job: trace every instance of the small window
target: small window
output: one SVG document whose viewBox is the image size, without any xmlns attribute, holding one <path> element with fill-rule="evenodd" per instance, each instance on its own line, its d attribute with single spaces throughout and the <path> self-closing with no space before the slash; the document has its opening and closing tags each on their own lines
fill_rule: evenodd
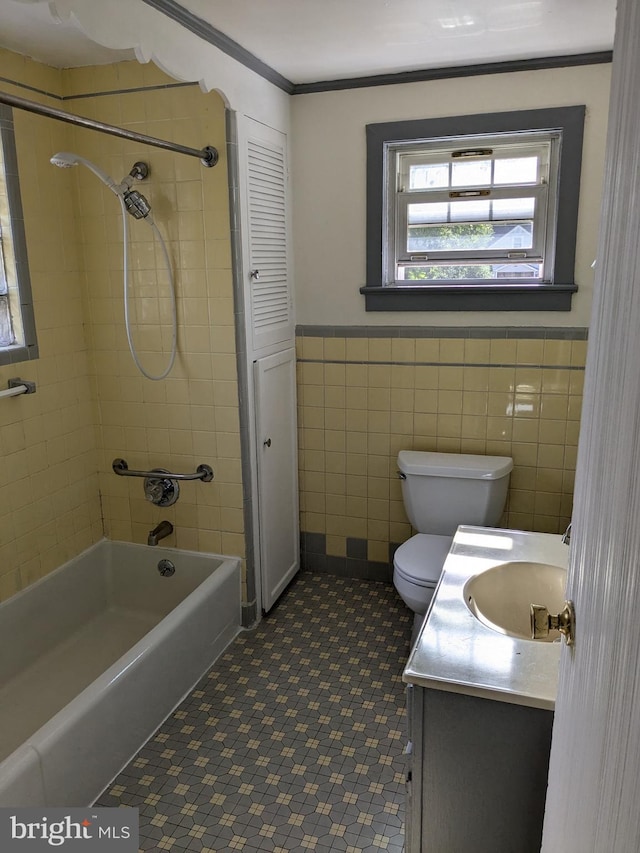
<svg viewBox="0 0 640 853">
<path fill-rule="evenodd" d="M 38 357 L 24 224 L 18 174 L 12 112 L 9 107 L 0 104 L 0 333 L 0 364 L 16 363 Z"/>
<path fill-rule="evenodd" d="M 367 310 L 570 310 L 574 281 L 575 244 L 584 107 L 556 109 L 372 125 L 368 126 L 368 166 L 367 285 L 361 289 L 367 299 Z"/>
<path fill-rule="evenodd" d="M 557 179 L 557 156 L 560 134 L 536 134 L 521 140 L 510 137 L 449 140 L 447 145 L 436 143 L 408 151 L 401 146 L 389 146 L 390 169 L 396 188 L 389 198 L 389 260 L 388 280 L 399 285 L 403 282 L 473 282 L 489 279 L 509 280 L 509 269 L 519 267 L 526 261 L 534 284 L 552 278 L 550 243 L 555 225 L 555 205 L 551 204 Z"/>
</svg>

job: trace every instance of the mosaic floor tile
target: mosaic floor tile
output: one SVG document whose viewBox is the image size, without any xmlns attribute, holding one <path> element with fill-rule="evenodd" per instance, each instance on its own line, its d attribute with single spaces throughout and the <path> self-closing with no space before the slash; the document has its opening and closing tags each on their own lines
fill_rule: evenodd
<svg viewBox="0 0 640 853">
<path fill-rule="evenodd" d="M 220 853 L 226 851 L 281 853 L 300 851 L 355 853 L 401 853 L 403 847 L 405 722 L 402 671 L 408 652 L 412 618 L 391 585 L 308 573 L 300 573 L 270 614 L 254 630 L 241 634 L 190 694 L 101 797 L 98 806 L 136 806 L 140 812 L 140 850 L 182 853 Z"/>
</svg>

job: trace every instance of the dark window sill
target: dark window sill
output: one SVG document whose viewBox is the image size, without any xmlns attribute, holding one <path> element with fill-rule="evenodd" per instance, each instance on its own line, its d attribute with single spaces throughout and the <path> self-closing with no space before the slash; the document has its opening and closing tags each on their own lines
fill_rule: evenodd
<svg viewBox="0 0 640 853">
<path fill-rule="evenodd" d="M 379 286 L 362 286 L 359 291 L 365 296 L 366 311 L 571 311 L 572 294 L 579 288 L 574 284 L 560 285 L 459 285 L 383 287 Z"/>
<path fill-rule="evenodd" d="M 0 348 L 0 365 L 5 365 L 16 364 L 36 359 L 39 357 L 37 344 L 17 345 Z"/>
</svg>

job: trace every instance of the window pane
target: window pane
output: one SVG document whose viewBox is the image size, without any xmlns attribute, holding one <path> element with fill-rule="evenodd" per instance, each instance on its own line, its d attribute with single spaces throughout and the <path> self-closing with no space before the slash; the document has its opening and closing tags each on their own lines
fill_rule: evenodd
<svg viewBox="0 0 640 853">
<path fill-rule="evenodd" d="M 511 219 L 529 219 L 534 217 L 535 209 L 535 198 L 517 198 L 515 199 L 506 199 L 494 200 L 492 203 L 492 219 L 496 220 Z"/>
<path fill-rule="evenodd" d="M 538 157 L 535 156 L 531 157 L 526 157 L 502 159 L 495 160 L 494 177 L 494 184 L 509 184 L 536 183 L 538 178 Z"/>
<path fill-rule="evenodd" d="M 408 222 L 411 224 L 416 224 L 434 222 L 439 223 L 448 221 L 449 209 L 449 205 L 446 201 L 445 203 L 431 203 L 409 204 L 407 210 Z"/>
<path fill-rule="evenodd" d="M 409 225 L 415 225 L 426 223 L 465 222 L 514 220 L 533 220 L 535 212 L 535 198 L 517 198 L 516 199 L 476 200 L 464 200 L 449 202 L 408 204 L 407 209 L 407 217 Z"/>
<path fill-rule="evenodd" d="M 483 160 L 481 161 L 464 161 L 452 163 L 452 187 L 491 185 L 491 160 Z"/>
<path fill-rule="evenodd" d="M 407 238 L 407 253 L 446 251 L 498 250 L 508 251 L 514 249 L 532 249 L 533 223 L 517 223 L 468 222 L 433 225 L 409 226 Z"/>
<path fill-rule="evenodd" d="M 409 204 L 406 209 L 409 225 L 425 223 L 445 223 L 449 221 L 482 221 L 491 219 L 491 204 L 490 200 L 470 201 L 465 200 L 452 202 Z"/>
<path fill-rule="evenodd" d="M 397 281 L 408 286 L 418 283 L 433 282 L 434 287 L 446 281 L 460 281 L 485 279 L 496 280 L 539 280 L 542 276 L 542 264 L 514 263 L 508 264 L 480 264 L 476 263 L 454 264 L 428 264 L 405 266 L 399 267 L 397 271 Z"/>
<path fill-rule="evenodd" d="M 0 225 L 0 294 L 7 294 L 8 289 L 5 265 L 3 248 L 2 239 L 2 230 Z"/>
<path fill-rule="evenodd" d="M 9 311 L 8 298 L 7 296 L 0 296 L 0 346 L 8 346 L 14 344 L 14 338 L 12 330 L 11 320 Z"/>
<path fill-rule="evenodd" d="M 441 164 L 419 165 L 411 165 L 409 172 L 409 189 L 446 188 L 449 184 L 449 166 L 447 162 Z"/>
<path fill-rule="evenodd" d="M 429 225 L 409 228 L 407 247 L 408 252 L 451 251 L 469 251 L 475 249 L 488 249 L 495 240 L 494 227 L 488 223 L 467 223 L 455 224 L 451 223 L 443 225 Z"/>
<path fill-rule="evenodd" d="M 496 223 L 492 226 L 494 229 L 494 241 L 489 248 L 494 249 L 502 249 L 506 251 L 521 249 L 531 249 L 533 246 L 533 223 L 529 222 L 521 223 Z"/>
<path fill-rule="evenodd" d="M 456 201 L 451 203 L 450 208 L 450 217 L 451 221 L 470 221 L 486 220 L 490 219 L 491 203 L 488 199 L 475 201 Z"/>
</svg>

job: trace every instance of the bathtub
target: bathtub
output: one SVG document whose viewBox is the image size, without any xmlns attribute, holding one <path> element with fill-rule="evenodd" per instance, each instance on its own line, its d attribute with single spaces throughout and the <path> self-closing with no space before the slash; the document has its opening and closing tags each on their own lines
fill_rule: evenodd
<svg viewBox="0 0 640 853">
<path fill-rule="evenodd" d="M 188 693 L 240 630 L 241 614 L 240 564 L 239 559 L 103 540 L 35 584 L 0 605 L 0 806 L 89 806 Z M 173 561 L 175 574 L 164 577 L 156 568 L 161 559 Z"/>
</svg>

